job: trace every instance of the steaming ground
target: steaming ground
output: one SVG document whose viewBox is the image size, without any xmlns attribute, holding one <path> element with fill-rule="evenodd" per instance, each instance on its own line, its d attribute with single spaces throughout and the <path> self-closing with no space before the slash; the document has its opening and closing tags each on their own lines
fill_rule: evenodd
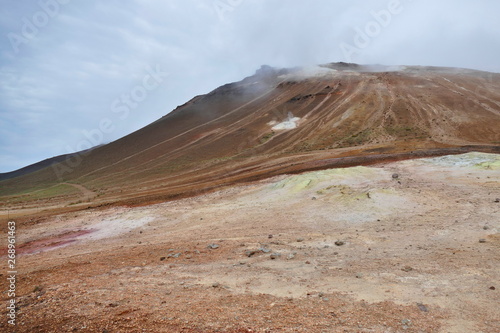
<svg viewBox="0 0 500 333">
<path fill-rule="evenodd" d="M 19 223 L 18 241 L 21 245 L 19 284 L 19 332 L 57 331 L 121 332 L 125 331 L 172 332 L 500 332 L 499 290 L 500 204 L 500 155 L 472 153 L 462 155 L 399 162 L 373 166 L 326 170 L 290 176 L 284 175 L 244 186 L 236 186 L 210 194 L 143 207 L 120 207 L 83 211 Z"/>
</svg>

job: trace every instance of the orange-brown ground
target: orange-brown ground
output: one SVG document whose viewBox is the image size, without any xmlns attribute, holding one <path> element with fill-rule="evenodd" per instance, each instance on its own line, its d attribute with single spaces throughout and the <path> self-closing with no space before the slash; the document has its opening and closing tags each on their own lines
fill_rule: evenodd
<svg viewBox="0 0 500 333">
<path fill-rule="evenodd" d="M 138 207 L 103 207 L 53 215 L 24 217 L 17 220 L 18 254 L 18 332 L 457 332 L 500 332 L 499 294 L 500 206 L 499 202 L 500 160 L 497 154 L 471 154 L 383 163 L 370 166 L 323 170 L 292 175 L 282 175 L 187 198 Z M 3 307 L 0 330 L 10 332 Z M 2 291 L 6 281 L 2 275 Z M 4 292 L 1 301 L 8 300 Z"/>
</svg>

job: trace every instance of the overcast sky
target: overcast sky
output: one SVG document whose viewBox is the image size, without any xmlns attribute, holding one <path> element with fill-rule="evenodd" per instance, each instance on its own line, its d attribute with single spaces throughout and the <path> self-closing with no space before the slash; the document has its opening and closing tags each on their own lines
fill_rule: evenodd
<svg viewBox="0 0 500 333">
<path fill-rule="evenodd" d="M 500 0 L 348 0 L 286 0 L 66 0 L 0 0 L 0 172 L 11 171 L 46 158 L 87 148 L 91 145 L 110 142 L 149 124 L 196 95 L 206 93 L 225 83 L 237 81 L 252 74 L 263 64 L 281 67 L 348 61 L 367 64 L 452 66 L 500 72 Z"/>
</svg>

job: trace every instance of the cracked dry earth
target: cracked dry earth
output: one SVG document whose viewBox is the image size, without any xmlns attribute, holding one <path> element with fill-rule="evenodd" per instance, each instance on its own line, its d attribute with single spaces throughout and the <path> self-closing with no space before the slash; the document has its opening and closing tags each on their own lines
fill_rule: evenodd
<svg viewBox="0 0 500 333">
<path fill-rule="evenodd" d="M 290 176 L 285 175 L 200 196 L 148 206 L 93 209 L 36 219 L 18 220 L 18 332 L 492 332 L 500 333 L 500 203 L 494 201 L 500 196 L 500 155 L 470 153 L 462 155 L 397 162 L 364 167 L 325 170 Z M 3 307 L 0 331 L 10 331 Z"/>
</svg>

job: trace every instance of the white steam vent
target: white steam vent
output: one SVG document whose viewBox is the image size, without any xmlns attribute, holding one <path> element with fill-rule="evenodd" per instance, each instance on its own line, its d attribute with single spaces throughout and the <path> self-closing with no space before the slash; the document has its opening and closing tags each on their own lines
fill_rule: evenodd
<svg viewBox="0 0 500 333">
<path fill-rule="evenodd" d="M 288 111 L 288 115 L 287 119 L 280 123 L 275 124 L 275 122 L 271 122 L 270 125 L 275 125 L 271 128 L 274 130 L 283 130 L 294 129 L 298 126 L 297 122 L 301 119 L 298 117 L 294 117 L 292 113 Z"/>
</svg>

